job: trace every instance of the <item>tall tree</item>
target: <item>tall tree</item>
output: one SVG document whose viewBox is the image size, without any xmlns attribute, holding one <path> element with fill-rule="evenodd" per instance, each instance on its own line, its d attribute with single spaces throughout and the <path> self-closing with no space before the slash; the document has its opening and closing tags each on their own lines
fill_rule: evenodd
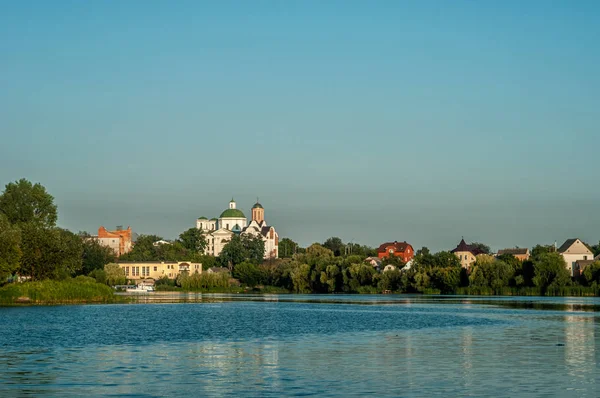
<svg viewBox="0 0 600 398">
<path fill-rule="evenodd" d="M 179 241 L 185 249 L 195 252 L 204 253 L 207 243 L 205 237 L 203 233 L 200 229 L 196 228 L 191 228 L 179 234 Z"/>
<path fill-rule="evenodd" d="M 242 235 L 242 243 L 246 250 L 247 256 L 247 260 L 255 264 L 259 264 L 263 261 L 265 254 L 265 245 L 263 240 L 260 236 L 246 235 Z"/>
<path fill-rule="evenodd" d="M 230 271 L 232 271 L 235 265 L 239 264 L 246 260 L 247 256 L 247 252 L 245 248 L 239 235 L 234 235 L 225 245 L 221 251 L 219 257 L 223 265 L 229 268 Z"/>
<path fill-rule="evenodd" d="M 17 226 L 27 223 L 32 223 L 38 226 L 47 228 L 55 226 L 57 219 L 57 208 L 54 203 L 54 199 L 40 183 L 33 184 L 29 181 L 25 179 L 20 180 L 6 185 L 5 190 L 0 197 L 0 212 L 5 214 L 10 223 Z"/>
<path fill-rule="evenodd" d="M 330 238 L 329 238 L 324 242 L 322 246 L 330 250 L 334 253 L 334 256 L 339 256 L 343 254 L 344 254 L 344 249 L 345 249 L 344 245 L 342 241 L 339 237 L 332 237 Z"/>
<path fill-rule="evenodd" d="M 18 227 L 12 226 L 4 214 L 0 213 L 0 285 L 5 281 L 7 277 L 13 274 L 18 270 L 22 253 L 20 245 L 21 243 L 21 232 Z"/>
<path fill-rule="evenodd" d="M 94 239 L 88 233 L 80 233 L 79 235 L 82 240 L 83 250 L 81 274 L 87 275 L 94 270 L 103 270 L 106 264 L 111 263 L 116 261 L 116 256 L 114 252 L 111 248 L 101 245 L 98 240 Z"/>
<path fill-rule="evenodd" d="M 121 256 L 119 260 L 126 261 L 155 261 L 159 260 L 156 248 L 153 243 L 163 239 L 159 236 L 155 235 L 140 235 L 137 239 L 131 251 Z"/>
<path fill-rule="evenodd" d="M 34 280 L 61 278 L 72 276 L 81 269 L 82 263 L 83 245 L 80 237 L 66 230 L 58 228 L 41 228 L 32 223 L 26 223 L 21 226 L 22 236 L 22 245 L 23 255 L 19 271 L 20 275 L 29 276 Z"/>
<path fill-rule="evenodd" d="M 298 246 L 298 244 L 292 240 L 288 238 L 284 238 L 279 241 L 278 250 L 280 259 L 281 258 L 290 258 L 296 253 Z"/>
<path fill-rule="evenodd" d="M 557 253 L 543 253 L 534 259 L 534 274 L 533 281 L 535 285 L 539 287 L 544 291 L 551 286 L 566 286 L 570 281 L 570 274 L 566 267 L 565 261 L 561 255 Z"/>
</svg>

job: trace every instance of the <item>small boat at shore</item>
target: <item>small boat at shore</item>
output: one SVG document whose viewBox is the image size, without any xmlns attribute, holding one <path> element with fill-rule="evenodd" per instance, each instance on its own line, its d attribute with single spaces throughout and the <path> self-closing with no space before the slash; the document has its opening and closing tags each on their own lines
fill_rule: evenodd
<svg viewBox="0 0 600 398">
<path fill-rule="evenodd" d="M 147 284 L 143 283 L 139 284 L 133 288 L 127 288 L 125 292 L 141 293 L 155 292 L 154 286 Z"/>
</svg>

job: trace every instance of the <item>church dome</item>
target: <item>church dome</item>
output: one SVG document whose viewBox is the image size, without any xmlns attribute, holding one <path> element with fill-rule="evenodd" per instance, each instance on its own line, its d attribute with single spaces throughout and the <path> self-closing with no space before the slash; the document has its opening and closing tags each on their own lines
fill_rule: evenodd
<svg viewBox="0 0 600 398">
<path fill-rule="evenodd" d="M 263 206 L 258 202 L 256 202 L 252 208 L 254 209 L 255 208 L 261 208 L 262 210 Z"/>
<path fill-rule="evenodd" d="M 221 213 L 220 218 L 246 218 L 244 214 L 241 210 L 237 209 L 233 209 L 229 208 L 231 209 L 227 209 Z"/>
</svg>

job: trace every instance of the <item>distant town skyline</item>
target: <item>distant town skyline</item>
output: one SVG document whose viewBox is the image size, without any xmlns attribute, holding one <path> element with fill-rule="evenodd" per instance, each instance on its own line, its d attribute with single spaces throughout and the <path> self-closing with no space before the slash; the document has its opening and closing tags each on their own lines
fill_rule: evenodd
<svg viewBox="0 0 600 398">
<path fill-rule="evenodd" d="M 351 1 L 257 2 L 116 2 L 80 3 L 60 0 L 51 2 L 6 1 L 0 16 L 0 50 L 4 55 L 0 68 L 0 186 L 21 178 L 42 183 L 57 201 L 60 225 L 73 231 L 130 225 L 135 233 L 155 233 L 171 240 L 193 224 L 197 216 L 218 214 L 232 195 L 247 216 L 258 195 L 265 208 L 265 219 L 277 228 L 280 238 L 288 237 L 305 246 L 332 236 L 376 247 L 382 242 L 401 240 L 436 251 L 453 249 L 461 239 L 486 243 L 495 250 L 579 238 L 594 245 L 600 238 L 598 165 L 600 90 L 600 3 L 591 1 L 521 2 L 424 1 L 363 3 Z"/>
</svg>

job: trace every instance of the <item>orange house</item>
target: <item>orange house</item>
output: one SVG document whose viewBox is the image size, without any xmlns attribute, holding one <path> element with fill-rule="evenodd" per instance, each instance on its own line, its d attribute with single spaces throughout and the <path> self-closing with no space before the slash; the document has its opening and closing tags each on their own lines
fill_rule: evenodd
<svg viewBox="0 0 600 398">
<path fill-rule="evenodd" d="M 125 230 L 118 227 L 116 231 L 108 231 L 105 227 L 101 226 L 98 230 L 98 234 L 97 238 L 100 243 L 104 246 L 110 247 L 118 257 L 132 250 L 132 231 L 130 226 Z"/>
<path fill-rule="evenodd" d="M 398 257 L 405 263 L 407 263 L 414 258 L 414 250 L 412 246 L 405 241 L 401 242 L 394 241 L 381 244 L 377 250 L 378 252 L 378 258 L 383 259 L 384 257 L 393 256 Z"/>
</svg>

